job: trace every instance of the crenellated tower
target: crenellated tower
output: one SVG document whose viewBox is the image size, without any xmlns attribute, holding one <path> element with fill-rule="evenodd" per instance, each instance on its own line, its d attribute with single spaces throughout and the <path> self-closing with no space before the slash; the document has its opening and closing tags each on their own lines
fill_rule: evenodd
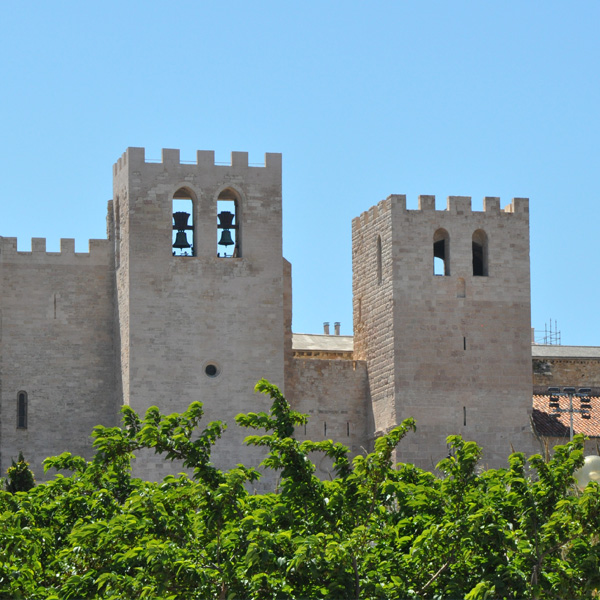
<svg viewBox="0 0 600 600">
<path fill-rule="evenodd" d="M 162 150 L 162 162 L 146 162 L 143 148 L 129 148 L 114 166 L 114 230 L 121 388 L 123 402 L 141 413 L 154 404 L 166 412 L 181 411 L 193 401 L 204 402 L 205 420 L 225 420 L 229 428 L 214 451 L 215 463 L 229 467 L 243 459 L 252 462 L 251 450 L 243 448 L 242 439 L 248 433 L 235 426 L 234 417 L 241 411 L 269 408 L 267 399 L 253 395 L 253 385 L 261 376 L 284 388 L 284 336 L 281 175 L 281 154 L 266 154 L 264 166 L 249 166 L 247 152 L 232 152 L 230 165 L 215 164 L 214 152 L 198 151 L 196 163 L 181 163 L 178 150 Z M 161 469 L 169 468 L 159 457 L 147 456 L 138 472 L 152 478 L 162 477 Z"/>
<path fill-rule="evenodd" d="M 503 210 L 498 198 L 484 198 L 484 211 L 472 211 L 470 197 L 449 197 L 446 210 L 436 210 L 434 196 L 420 196 L 418 210 L 407 210 L 405 196 L 393 195 L 353 220 L 353 272 L 355 357 L 367 361 L 375 437 L 409 416 L 417 419 L 417 432 L 400 445 L 398 459 L 430 468 L 447 454 L 446 436 L 459 433 L 484 445 L 484 463 L 492 466 L 504 461 L 510 449 L 531 450 L 528 413 L 531 409 L 530 279 L 529 260 L 529 200 L 517 197 Z"/>
</svg>

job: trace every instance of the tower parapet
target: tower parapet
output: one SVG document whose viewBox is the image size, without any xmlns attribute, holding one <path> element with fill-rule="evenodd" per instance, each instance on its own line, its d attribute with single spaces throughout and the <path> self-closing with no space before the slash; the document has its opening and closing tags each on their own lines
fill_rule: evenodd
<svg viewBox="0 0 600 600">
<path fill-rule="evenodd" d="M 468 196 L 448 196 L 446 209 L 436 209 L 436 195 L 418 195 L 418 209 L 408 209 L 406 205 L 406 195 L 393 194 L 367 210 L 353 220 L 358 219 L 364 224 L 377 217 L 380 212 L 392 209 L 399 212 L 417 213 L 428 211 L 439 213 L 462 214 L 514 214 L 529 214 L 529 198 L 514 197 L 511 202 L 503 208 L 500 207 L 501 198 L 484 196 L 483 203 L 483 211 L 472 211 L 472 198 Z"/>
<path fill-rule="evenodd" d="M 0 261 L 7 262 L 35 263 L 60 264 L 76 260 L 80 265 L 83 261 L 92 264 L 107 264 L 110 257 L 110 240 L 90 239 L 88 252 L 75 252 L 75 240 L 71 238 L 60 238 L 60 252 L 46 251 L 46 238 L 31 238 L 31 251 L 18 250 L 16 237 L 0 237 Z"/>
<path fill-rule="evenodd" d="M 145 160 L 145 148 L 129 147 L 122 155 L 113 166 L 113 175 L 115 176 L 124 169 L 128 167 L 134 171 L 144 165 L 181 166 L 191 171 L 199 167 L 217 167 L 223 169 L 262 169 L 273 170 L 281 172 L 282 158 L 281 153 L 265 153 L 265 161 L 263 165 L 249 164 L 248 159 L 248 152 L 231 151 L 231 164 L 224 164 L 215 162 L 215 151 L 198 150 L 196 154 L 196 162 L 181 162 L 179 149 L 162 149 L 161 161 Z"/>
</svg>

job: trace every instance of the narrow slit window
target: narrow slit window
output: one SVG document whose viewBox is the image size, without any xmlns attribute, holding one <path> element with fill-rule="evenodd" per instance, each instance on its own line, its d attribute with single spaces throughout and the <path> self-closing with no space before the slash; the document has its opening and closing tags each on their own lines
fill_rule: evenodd
<svg viewBox="0 0 600 600">
<path fill-rule="evenodd" d="M 17 429 L 27 429 L 28 405 L 28 400 L 27 393 L 23 391 L 19 391 L 17 395 Z"/>
<path fill-rule="evenodd" d="M 434 275 L 445 276 L 450 276 L 450 240 L 448 232 L 445 229 L 441 228 L 435 232 L 433 242 Z"/>
<path fill-rule="evenodd" d="M 224 258 L 236 258 L 241 257 L 241 233 L 239 209 L 240 202 L 238 196 L 234 190 L 227 188 L 220 193 L 217 200 L 217 256 Z"/>
<path fill-rule="evenodd" d="M 119 196 L 116 196 L 114 207 L 114 238 L 115 256 L 116 266 L 118 267 L 120 263 L 120 252 L 121 236 L 120 213 L 120 203 Z"/>
<path fill-rule="evenodd" d="M 472 252 L 473 274 L 475 276 L 488 276 L 488 237 L 484 230 L 479 229 L 474 232 L 472 239 Z"/>
<path fill-rule="evenodd" d="M 376 263 L 377 283 L 380 284 L 382 283 L 382 247 L 381 236 L 378 235 L 377 239 L 376 248 Z"/>
<path fill-rule="evenodd" d="M 172 215 L 173 219 L 172 228 L 172 250 L 173 256 L 187 257 L 195 255 L 194 202 L 191 193 L 183 187 L 175 193 L 172 200 Z"/>
</svg>

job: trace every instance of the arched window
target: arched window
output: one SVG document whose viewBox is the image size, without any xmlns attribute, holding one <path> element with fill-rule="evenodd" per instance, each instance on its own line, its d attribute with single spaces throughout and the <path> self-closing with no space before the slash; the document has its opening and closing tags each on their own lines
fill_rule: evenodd
<svg viewBox="0 0 600 600">
<path fill-rule="evenodd" d="M 27 422 L 28 402 L 27 393 L 23 391 L 19 391 L 17 394 L 17 428 L 22 429 L 27 429 Z"/>
<path fill-rule="evenodd" d="M 473 273 L 474 276 L 488 276 L 488 237 L 484 230 L 478 229 L 473 233 L 472 242 L 472 251 Z"/>
<path fill-rule="evenodd" d="M 448 232 L 445 229 L 441 228 L 434 233 L 433 242 L 434 270 L 434 275 L 446 276 L 450 276 L 450 241 Z"/>
<path fill-rule="evenodd" d="M 179 188 L 172 197 L 172 212 L 173 218 L 172 231 L 172 240 L 173 256 L 195 256 L 195 244 L 194 211 L 194 202 L 192 192 L 185 188 Z"/>
<path fill-rule="evenodd" d="M 217 228 L 217 256 L 225 258 L 234 258 L 241 257 L 241 242 L 242 240 L 240 222 L 240 200 L 238 194 L 232 188 L 227 188 L 220 193 L 217 199 L 217 215 L 218 219 Z"/>
<path fill-rule="evenodd" d="M 377 239 L 376 248 L 376 255 L 377 283 L 381 285 L 382 279 L 382 247 L 381 236 L 378 235 Z"/>
</svg>

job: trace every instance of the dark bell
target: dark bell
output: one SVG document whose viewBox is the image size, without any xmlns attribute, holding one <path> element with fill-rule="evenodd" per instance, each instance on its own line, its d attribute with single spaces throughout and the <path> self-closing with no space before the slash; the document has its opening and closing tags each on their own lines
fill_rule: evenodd
<svg viewBox="0 0 600 600">
<path fill-rule="evenodd" d="M 188 221 L 190 214 L 186 212 L 181 211 L 173 213 L 174 225 L 173 229 L 179 230 L 183 230 L 187 228 Z"/>
<path fill-rule="evenodd" d="M 224 229 L 231 228 L 233 221 L 235 215 L 228 211 L 223 211 L 217 215 L 219 220 L 220 227 Z"/>
<path fill-rule="evenodd" d="M 235 244 L 231 236 L 231 232 L 226 229 L 222 231 L 220 242 L 219 240 L 218 245 L 227 246 Z"/>
<path fill-rule="evenodd" d="M 191 247 L 189 243 L 188 242 L 186 233 L 184 231 L 181 231 L 177 232 L 175 241 L 173 245 L 173 248 L 177 248 L 181 249 L 185 248 L 189 248 Z"/>
</svg>

